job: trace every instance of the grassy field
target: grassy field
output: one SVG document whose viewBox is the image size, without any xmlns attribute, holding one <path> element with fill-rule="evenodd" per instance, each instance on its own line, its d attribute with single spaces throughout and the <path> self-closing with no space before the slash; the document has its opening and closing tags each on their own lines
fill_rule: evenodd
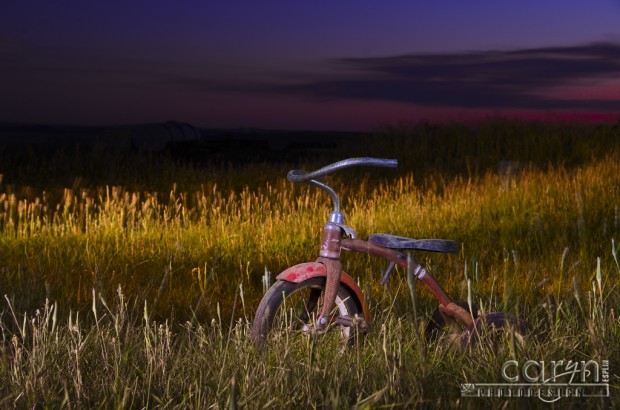
<svg viewBox="0 0 620 410">
<path fill-rule="evenodd" d="M 475 126 L 458 124 L 385 127 L 374 136 L 343 144 L 328 152 L 312 152 L 291 162 L 190 162 L 180 155 L 105 151 L 95 147 L 62 149 L 51 153 L 29 148 L 0 150 L 0 407 L 39 407 L 291 408 L 309 407 L 358 408 L 436 406 L 460 408 L 549 407 L 538 399 L 461 398 L 459 384 L 502 382 L 500 371 L 505 361 L 609 361 L 610 399 L 563 398 L 555 405 L 593 408 L 620 404 L 620 263 L 620 132 L 617 125 L 550 124 L 489 120 Z M 320 230 L 329 212 L 328 196 L 309 187 L 289 184 L 284 177 L 291 168 L 311 169 L 346 157 L 369 156 L 399 159 L 399 169 L 350 169 L 329 178 L 340 194 L 348 221 L 363 238 L 376 231 L 422 238 L 447 238 L 462 242 L 460 255 L 416 254 L 452 295 L 461 300 L 469 296 L 487 311 L 505 311 L 524 317 L 533 329 L 524 346 L 514 342 L 509 333 L 495 345 L 486 339 L 465 354 L 453 351 L 445 339 L 425 341 L 422 328 L 437 302 L 418 284 L 412 297 L 403 271 L 397 271 L 386 287 L 378 286 L 384 262 L 360 255 L 343 255 L 343 267 L 365 289 L 375 330 L 348 350 L 327 339 L 306 339 L 293 335 L 258 352 L 246 339 L 253 315 L 263 293 L 263 276 L 274 276 L 290 265 L 316 259 Z"/>
</svg>

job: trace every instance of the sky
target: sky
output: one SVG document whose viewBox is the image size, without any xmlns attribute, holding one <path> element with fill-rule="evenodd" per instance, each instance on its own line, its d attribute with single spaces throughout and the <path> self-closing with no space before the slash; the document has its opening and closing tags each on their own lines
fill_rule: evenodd
<svg viewBox="0 0 620 410">
<path fill-rule="evenodd" d="M 91 125 L 120 125 L 177 120 L 208 128 L 265 128 L 270 129 L 368 131 L 378 127 L 403 122 L 461 120 L 491 116 L 505 116 L 544 119 L 614 120 L 620 117 L 620 0 L 424 1 L 240 1 L 72 0 L 38 1 L 5 1 L 0 7 L 0 122 Z"/>
</svg>

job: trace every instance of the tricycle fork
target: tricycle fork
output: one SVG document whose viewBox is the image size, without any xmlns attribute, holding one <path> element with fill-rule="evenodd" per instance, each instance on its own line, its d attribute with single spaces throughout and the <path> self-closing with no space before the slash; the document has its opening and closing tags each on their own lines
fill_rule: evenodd
<svg viewBox="0 0 620 410">
<path fill-rule="evenodd" d="M 319 330 L 329 323 L 329 319 L 331 312 L 335 305 L 335 301 L 338 287 L 341 281 L 342 267 L 340 260 L 336 259 L 325 258 L 321 257 L 316 262 L 322 263 L 326 268 L 326 280 L 324 302 L 316 324 L 317 329 Z"/>
<path fill-rule="evenodd" d="M 324 302 L 315 326 L 319 330 L 325 327 L 329 322 L 330 313 L 335 305 L 335 301 L 338 287 L 341 281 L 342 267 L 340 260 L 340 256 L 342 236 L 342 229 L 337 223 L 327 222 L 324 226 L 320 251 L 320 257 L 317 262 L 322 263 L 326 268 L 326 280 Z"/>
</svg>

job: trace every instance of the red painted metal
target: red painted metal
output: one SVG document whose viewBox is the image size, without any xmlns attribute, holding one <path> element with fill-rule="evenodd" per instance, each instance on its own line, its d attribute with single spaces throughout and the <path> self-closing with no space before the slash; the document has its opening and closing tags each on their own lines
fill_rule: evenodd
<svg viewBox="0 0 620 410">
<path fill-rule="evenodd" d="M 309 262 L 307 263 L 302 263 L 291 267 L 280 273 L 276 278 L 278 280 L 282 280 L 290 282 L 299 283 L 314 277 L 327 277 L 327 268 L 321 262 Z M 356 298 L 358 303 L 361 307 L 366 321 L 370 324 L 371 320 L 369 310 L 362 291 L 354 280 L 342 270 L 340 277 L 341 283 L 353 292 Z"/>
</svg>

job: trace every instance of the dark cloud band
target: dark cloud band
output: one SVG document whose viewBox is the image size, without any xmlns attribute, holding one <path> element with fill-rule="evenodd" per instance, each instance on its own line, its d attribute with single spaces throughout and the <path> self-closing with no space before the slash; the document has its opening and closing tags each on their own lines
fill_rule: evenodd
<svg viewBox="0 0 620 410">
<path fill-rule="evenodd" d="M 258 86 L 263 91 L 296 94 L 328 100 L 353 99 L 393 101 L 438 107 L 550 109 L 620 110 L 620 99 L 566 99 L 552 96 L 550 90 L 585 82 L 589 82 L 590 86 L 603 89 L 607 81 L 620 79 L 620 45 L 611 43 L 594 43 L 569 47 L 550 47 L 505 51 L 471 52 L 443 54 L 415 54 L 376 58 L 345 58 L 332 61 L 338 70 L 321 78 L 286 85 L 276 84 Z"/>
</svg>

